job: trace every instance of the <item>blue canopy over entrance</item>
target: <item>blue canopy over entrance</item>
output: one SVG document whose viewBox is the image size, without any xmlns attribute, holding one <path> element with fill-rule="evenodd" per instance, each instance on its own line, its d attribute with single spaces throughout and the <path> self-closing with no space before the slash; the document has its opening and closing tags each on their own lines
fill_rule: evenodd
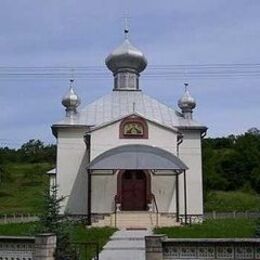
<svg viewBox="0 0 260 260">
<path fill-rule="evenodd" d="M 177 170 L 181 171 L 189 169 L 180 159 L 173 154 L 167 151 L 157 147 L 140 144 L 128 144 L 113 148 L 105 152 L 93 159 L 87 167 L 88 169 L 93 170 L 116 170 L 120 169 L 131 170 L 135 169 L 136 170 Z"/>
</svg>

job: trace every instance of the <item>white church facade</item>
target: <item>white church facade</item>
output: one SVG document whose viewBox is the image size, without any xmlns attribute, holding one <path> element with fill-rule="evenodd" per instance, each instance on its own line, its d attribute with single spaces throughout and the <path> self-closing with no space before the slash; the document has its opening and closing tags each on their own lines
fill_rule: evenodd
<svg viewBox="0 0 260 260">
<path fill-rule="evenodd" d="M 139 75 L 147 67 L 147 61 L 143 53 L 132 45 L 127 36 L 123 43 L 110 54 L 105 61 L 108 69 L 112 71 L 114 78 L 113 91 L 89 104 L 85 108 L 79 109 L 80 99 L 73 89 L 72 82 L 69 92 L 64 96 L 62 103 L 66 109 L 66 115 L 64 119 L 52 125 L 52 130 L 57 140 L 57 159 L 56 168 L 51 177 L 57 183 L 59 195 L 66 196 L 63 205 L 63 212 L 72 215 L 84 215 L 89 216 L 111 214 L 115 212 L 140 211 L 151 211 L 155 204 L 159 213 L 173 214 L 178 222 L 181 217 L 196 216 L 200 219 L 203 215 L 202 159 L 201 152 L 201 140 L 206 133 L 207 128 L 194 120 L 192 112 L 196 104 L 186 87 L 184 95 L 178 102 L 181 111 L 176 111 L 144 93 L 139 85 Z"/>
</svg>

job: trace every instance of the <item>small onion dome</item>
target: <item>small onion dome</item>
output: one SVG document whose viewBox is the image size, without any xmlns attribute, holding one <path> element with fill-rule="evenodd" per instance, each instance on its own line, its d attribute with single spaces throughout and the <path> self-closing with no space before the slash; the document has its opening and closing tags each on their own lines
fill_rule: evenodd
<svg viewBox="0 0 260 260">
<path fill-rule="evenodd" d="M 120 70 L 129 69 L 135 70 L 133 71 L 137 73 L 141 72 L 145 69 L 147 65 L 147 61 L 143 53 L 131 44 L 131 42 L 126 38 L 122 44 L 117 48 L 106 58 L 105 62 L 108 68 L 115 74 Z"/>
<path fill-rule="evenodd" d="M 75 92 L 72 86 L 70 86 L 70 88 L 67 94 L 63 97 L 62 101 L 62 105 L 65 107 L 66 107 L 66 111 L 72 111 L 76 112 L 77 107 L 80 105 L 81 101 L 79 97 Z M 71 84 L 73 83 L 73 80 L 70 80 Z"/>
<path fill-rule="evenodd" d="M 179 99 L 178 104 L 178 105 L 183 112 L 189 112 L 196 107 L 196 103 L 195 99 L 191 96 L 187 88 L 188 84 L 185 84 L 185 92 L 183 96 Z"/>
</svg>

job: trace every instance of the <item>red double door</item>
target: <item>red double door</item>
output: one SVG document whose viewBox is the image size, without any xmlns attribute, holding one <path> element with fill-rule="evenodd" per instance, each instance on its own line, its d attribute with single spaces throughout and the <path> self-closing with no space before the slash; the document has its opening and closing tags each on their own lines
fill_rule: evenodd
<svg viewBox="0 0 260 260">
<path fill-rule="evenodd" d="M 137 170 L 127 170 L 123 173 L 122 178 L 122 194 L 121 209 L 124 210 L 146 210 L 147 207 L 146 202 L 146 176 L 144 172 L 145 171 Z"/>
</svg>

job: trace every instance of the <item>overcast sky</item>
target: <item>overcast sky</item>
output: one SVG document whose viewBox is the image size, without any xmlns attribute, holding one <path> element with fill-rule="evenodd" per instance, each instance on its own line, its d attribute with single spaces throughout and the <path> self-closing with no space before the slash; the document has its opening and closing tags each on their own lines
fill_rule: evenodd
<svg viewBox="0 0 260 260">
<path fill-rule="evenodd" d="M 0 78 L 0 145 L 18 146 L 32 138 L 38 138 L 47 143 L 55 142 L 50 127 L 53 123 L 62 119 L 65 113 L 60 101 L 68 88 L 68 78 L 52 79 L 41 77 L 35 79 L 10 77 L 6 79 L 1 74 L 6 74 L 5 66 L 53 66 L 66 66 L 70 67 L 85 66 L 99 66 L 100 71 L 106 76 L 102 79 L 91 77 L 84 79 L 76 79 L 75 88 L 82 100 L 81 107 L 112 90 L 113 85 L 112 76 L 104 64 L 105 57 L 123 41 L 124 15 L 129 13 L 130 38 L 133 43 L 144 52 L 148 60 L 148 66 L 141 79 L 140 85 L 144 92 L 177 109 L 177 100 L 182 95 L 184 79 L 158 77 L 152 79 L 148 77 L 152 66 L 195 64 L 260 64 L 260 0 L 138 0 L 103 0 L 90 1 L 82 0 L 1 0 L 0 18 Z M 255 74 L 248 75 L 245 68 L 245 76 L 227 78 L 211 77 L 193 78 L 185 68 L 186 79 L 190 84 L 190 91 L 197 101 L 197 107 L 194 112 L 194 118 L 209 127 L 208 136 L 223 136 L 242 133 L 251 127 L 260 127 L 260 67 L 253 65 L 250 71 L 255 70 Z"/>
</svg>

